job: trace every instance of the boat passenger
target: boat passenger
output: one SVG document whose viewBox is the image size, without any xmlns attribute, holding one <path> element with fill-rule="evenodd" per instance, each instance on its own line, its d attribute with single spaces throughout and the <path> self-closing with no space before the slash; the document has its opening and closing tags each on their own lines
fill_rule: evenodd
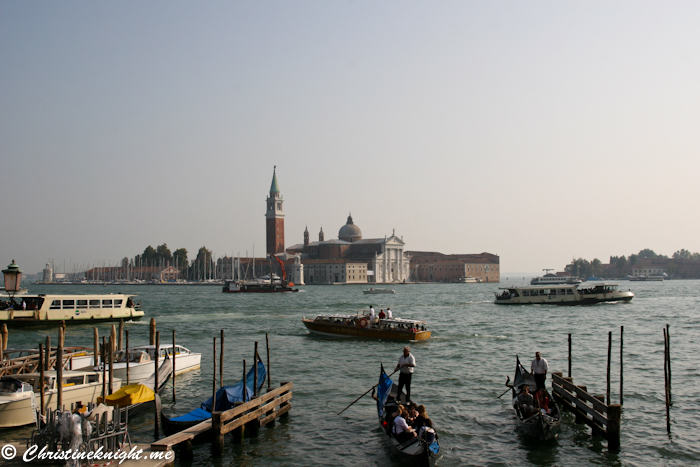
<svg viewBox="0 0 700 467">
<path fill-rule="evenodd" d="M 386 318 L 386 314 L 384 313 L 383 309 L 381 309 L 379 315 L 378 315 L 380 320 Z"/>
<path fill-rule="evenodd" d="M 524 385 L 520 393 L 517 397 L 517 402 L 520 408 L 523 415 L 528 415 L 532 414 L 536 412 L 534 405 L 534 398 L 528 389 L 530 389 L 529 385 Z"/>
<path fill-rule="evenodd" d="M 404 407 L 400 405 L 398 415 L 394 419 L 394 425 L 393 432 L 396 439 L 401 443 L 402 443 L 411 439 L 417 435 L 415 431 L 408 425 L 405 419 L 407 415 L 407 411 Z"/>
<path fill-rule="evenodd" d="M 378 322 L 378 320 L 375 314 L 375 310 L 373 309 L 371 305 L 370 304 L 370 310 L 369 319 L 370 327 Z"/>
<path fill-rule="evenodd" d="M 412 421 L 412 427 L 418 431 L 424 424 L 426 419 L 428 418 L 424 404 L 419 406 L 415 407 L 416 413 L 417 414 Z"/>
<path fill-rule="evenodd" d="M 435 431 L 432 426 L 433 426 L 432 422 L 429 418 L 425 418 L 423 426 L 420 427 L 419 432 L 419 436 L 427 441 L 428 444 L 432 444 L 436 439 L 437 435 Z"/>
<path fill-rule="evenodd" d="M 387 319 L 392 319 L 393 317 L 392 313 L 389 307 L 387 307 L 386 314 Z"/>
</svg>

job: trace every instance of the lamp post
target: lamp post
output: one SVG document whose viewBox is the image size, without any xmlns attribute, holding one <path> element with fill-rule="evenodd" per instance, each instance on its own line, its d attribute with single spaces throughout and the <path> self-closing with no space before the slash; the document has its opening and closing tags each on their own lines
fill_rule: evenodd
<svg viewBox="0 0 700 467">
<path fill-rule="evenodd" d="M 14 303 L 14 297 L 16 293 L 20 290 L 20 285 L 22 273 L 16 264 L 14 258 L 11 264 L 6 268 L 8 269 L 2 271 L 4 277 L 5 289 L 9 296 L 12 303 Z"/>
</svg>

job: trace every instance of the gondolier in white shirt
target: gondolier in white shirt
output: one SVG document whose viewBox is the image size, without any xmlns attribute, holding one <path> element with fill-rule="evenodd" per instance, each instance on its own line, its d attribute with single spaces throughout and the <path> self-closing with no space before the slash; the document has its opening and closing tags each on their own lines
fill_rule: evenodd
<svg viewBox="0 0 700 467">
<path fill-rule="evenodd" d="M 406 346 L 403 350 L 403 354 L 399 359 L 396 370 L 400 370 L 398 388 L 398 397 L 400 398 L 401 392 L 405 385 L 406 391 L 406 402 L 410 402 L 410 396 L 411 378 L 416 364 L 414 356 L 410 352 L 410 347 Z"/>
<path fill-rule="evenodd" d="M 548 364 L 547 360 L 541 357 L 541 353 L 538 351 L 535 355 L 535 359 L 533 359 L 531 366 L 531 372 L 534 376 L 535 381 L 537 389 L 545 388 L 546 374 L 548 370 Z"/>
</svg>

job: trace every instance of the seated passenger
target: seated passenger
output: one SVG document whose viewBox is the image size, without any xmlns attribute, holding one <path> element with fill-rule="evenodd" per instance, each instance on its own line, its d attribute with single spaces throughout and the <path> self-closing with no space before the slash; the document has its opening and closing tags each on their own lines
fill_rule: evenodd
<svg viewBox="0 0 700 467">
<path fill-rule="evenodd" d="M 425 421 L 428 417 L 424 405 L 420 405 L 416 407 L 417 415 L 413 420 L 411 425 L 414 429 L 419 430 L 423 426 Z"/>
<path fill-rule="evenodd" d="M 379 315 L 378 315 L 380 320 L 386 318 L 386 314 L 385 314 L 383 309 L 381 309 Z"/>
<path fill-rule="evenodd" d="M 520 409 L 523 415 L 530 415 L 536 412 L 534 405 L 534 399 L 533 395 L 529 391 L 529 385 L 524 385 L 520 393 L 517 397 L 517 402 Z"/>
<path fill-rule="evenodd" d="M 423 426 L 419 430 L 419 436 L 427 441 L 428 444 L 432 444 L 435 440 L 437 435 L 435 431 L 432 426 L 432 422 L 429 418 L 425 418 Z"/>
<path fill-rule="evenodd" d="M 404 407 L 400 405 L 398 414 L 394 420 L 393 432 L 396 439 L 401 443 L 403 443 L 417 436 L 415 431 L 408 425 L 405 419 L 407 415 L 407 411 Z"/>
</svg>

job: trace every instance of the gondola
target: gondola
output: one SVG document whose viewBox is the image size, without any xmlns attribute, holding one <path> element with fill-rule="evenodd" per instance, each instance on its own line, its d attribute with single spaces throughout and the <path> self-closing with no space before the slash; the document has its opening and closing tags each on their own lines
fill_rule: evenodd
<svg viewBox="0 0 700 467">
<path fill-rule="evenodd" d="M 420 437 L 416 437 L 401 444 L 393 435 L 392 430 L 394 415 L 401 400 L 406 401 L 405 395 L 402 390 L 400 398 L 398 392 L 398 386 L 389 378 L 382 365 L 380 373 L 376 399 L 379 424 L 384 437 L 395 452 L 401 456 L 405 462 L 409 462 L 413 465 L 434 466 L 436 461 L 441 455 L 439 443 L 437 438 L 431 443 Z M 413 404 L 409 399 L 408 403 Z"/>
<path fill-rule="evenodd" d="M 514 381 L 512 385 L 506 384 L 511 387 L 512 397 L 512 406 L 516 420 L 516 431 L 525 436 L 545 440 L 557 437 L 559 432 L 561 420 L 561 412 L 560 408 L 545 388 L 537 390 L 534 376 L 523 367 L 516 354 L 516 368 Z M 517 398 L 526 384 L 531 388 L 534 400 L 535 412 L 530 414 L 523 413 Z"/>
<path fill-rule="evenodd" d="M 211 418 L 212 397 L 210 397 L 202 403 L 200 407 L 184 415 L 173 418 L 169 418 L 163 415 L 160 398 L 156 396 L 156 406 L 161 422 L 161 426 L 165 436 L 170 436 L 183 430 L 187 429 Z M 234 404 L 251 400 L 254 395 L 255 377 L 255 369 L 254 365 L 248 372 L 245 379 L 245 386 L 243 379 L 233 385 L 229 385 L 219 388 L 216 393 L 216 411 L 225 411 L 234 407 Z M 257 365 L 257 369 L 258 395 L 264 383 L 266 376 L 266 371 L 265 366 L 262 361 L 258 360 Z"/>
</svg>

